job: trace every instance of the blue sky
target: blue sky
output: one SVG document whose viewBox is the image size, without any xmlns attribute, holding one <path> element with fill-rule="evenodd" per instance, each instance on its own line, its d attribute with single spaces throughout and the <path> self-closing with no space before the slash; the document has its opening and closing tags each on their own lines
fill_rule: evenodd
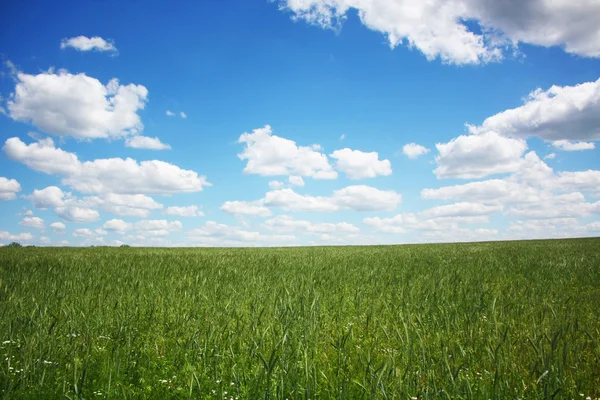
<svg viewBox="0 0 600 400">
<path fill-rule="evenodd" d="M 600 160 L 596 146 L 600 135 L 600 5 L 574 1 L 539 2 L 524 11 L 516 0 L 500 6 L 486 0 L 436 0 L 425 4 L 416 0 L 235 0 L 227 2 L 149 1 L 52 2 L 8 1 L 0 18 L 0 145 L 0 243 L 18 242 L 42 245 L 251 246 L 329 244 L 372 244 L 594 236 L 600 234 Z"/>
</svg>

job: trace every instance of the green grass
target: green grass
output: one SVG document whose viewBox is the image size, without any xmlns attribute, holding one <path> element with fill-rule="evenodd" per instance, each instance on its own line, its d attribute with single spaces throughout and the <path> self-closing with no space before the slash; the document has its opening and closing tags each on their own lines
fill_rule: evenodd
<svg viewBox="0 0 600 400">
<path fill-rule="evenodd" d="M 225 249 L 41 248 L 0 249 L 0 398 L 167 398 L 410 399 L 575 398 L 600 396 L 600 239 L 402 246 L 268 249 Z"/>
</svg>

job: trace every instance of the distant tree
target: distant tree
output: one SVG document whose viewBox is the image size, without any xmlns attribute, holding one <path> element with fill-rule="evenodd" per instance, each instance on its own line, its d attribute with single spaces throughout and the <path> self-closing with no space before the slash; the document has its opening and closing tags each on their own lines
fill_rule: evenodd
<svg viewBox="0 0 600 400">
<path fill-rule="evenodd" d="M 118 247 L 125 248 L 129 248 L 130 246 L 126 244 L 123 244 Z"/>
<path fill-rule="evenodd" d="M 16 242 L 12 242 L 5 247 L 8 247 L 19 248 L 23 247 L 20 243 Z"/>
</svg>

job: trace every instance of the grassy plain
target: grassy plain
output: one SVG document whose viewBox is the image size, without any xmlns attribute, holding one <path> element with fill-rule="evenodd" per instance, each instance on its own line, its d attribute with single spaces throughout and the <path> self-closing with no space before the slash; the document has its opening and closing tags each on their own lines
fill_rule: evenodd
<svg viewBox="0 0 600 400">
<path fill-rule="evenodd" d="M 78 398 L 349 399 L 511 399 L 577 398 L 600 397 L 600 239 L 394 246 L 251 249 L 45 248 L 0 249 L 0 398 Z"/>
</svg>

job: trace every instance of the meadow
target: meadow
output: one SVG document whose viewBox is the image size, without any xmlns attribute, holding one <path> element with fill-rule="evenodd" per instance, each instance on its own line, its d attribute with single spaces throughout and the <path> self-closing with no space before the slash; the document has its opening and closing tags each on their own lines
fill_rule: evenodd
<svg viewBox="0 0 600 400">
<path fill-rule="evenodd" d="M 246 399 L 581 399 L 600 397 L 600 239 L 391 246 L 240 249 L 64 248 L 0 248 L 0 398 L 16 399 L 171 398 Z"/>
</svg>

